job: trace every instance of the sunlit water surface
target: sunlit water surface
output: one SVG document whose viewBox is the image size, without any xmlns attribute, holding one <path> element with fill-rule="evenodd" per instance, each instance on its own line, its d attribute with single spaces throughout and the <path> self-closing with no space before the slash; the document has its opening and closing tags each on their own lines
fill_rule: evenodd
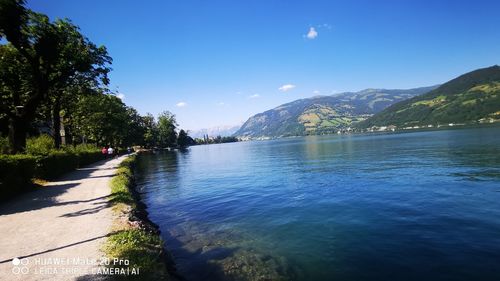
<svg viewBox="0 0 500 281">
<path fill-rule="evenodd" d="M 374 135 L 320 136 L 190 147 L 187 151 L 165 152 L 140 156 L 137 182 L 152 220 L 160 226 L 167 247 L 174 257 L 179 273 L 189 280 L 473 280 L 500 280 L 500 127 Z"/>
</svg>

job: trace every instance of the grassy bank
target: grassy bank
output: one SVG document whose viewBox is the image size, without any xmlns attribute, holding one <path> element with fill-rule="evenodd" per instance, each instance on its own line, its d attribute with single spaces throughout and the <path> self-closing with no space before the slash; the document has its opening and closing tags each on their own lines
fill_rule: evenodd
<svg viewBox="0 0 500 281">
<path fill-rule="evenodd" d="M 166 255 L 163 249 L 163 242 L 160 237 L 158 228 L 148 220 L 143 204 L 139 200 L 138 196 L 134 191 L 134 178 L 133 169 L 137 156 L 133 155 L 125 159 L 120 165 L 115 176 L 111 179 L 111 189 L 112 193 L 110 201 L 113 205 L 113 211 L 115 215 L 115 220 L 113 224 L 113 230 L 103 248 L 104 251 L 110 259 L 116 258 L 130 261 L 129 265 L 124 267 L 140 269 L 140 276 L 117 277 L 116 279 L 153 280 L 177 280 L 169 272 Z"/>
</svg>

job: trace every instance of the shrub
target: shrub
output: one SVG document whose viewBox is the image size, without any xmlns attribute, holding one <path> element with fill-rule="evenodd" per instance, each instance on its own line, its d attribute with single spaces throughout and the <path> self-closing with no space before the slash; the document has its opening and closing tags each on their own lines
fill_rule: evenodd
<svg viewBox="0 0 500 281">
<path fill-rule="evenodd" d="M 0 155 L 0 199 L 3 199 L 25 191 L 32 187 L 32 179 L 36 170 L 38 157 L 27 155 Z"/>
<path fill-rule="evenodd" d="M 0 154 L 5 154 L 9 153 L 9 147 L 10 149 L 8 138 L 6 137 L 0 137 Z"/>
<path fill-rule="evenodd" d="M 98 161 L 103 159 L 103 157 L 100 151 L 95 151 L 93 152 L 79 152 L 77 155 L 78 160 L 78 164 L 77 167 L 81 167 Z"/>
<path fill-rule="evenodd" d="M 43 179 L 53 179 L 63 174 L 71 171 L 77 168 L 93 163 L 102 159 L 101 153 L 97 151 L 91 152 L 83 152 L 79 153 L 60 150 L 58 151 L 53 151 L 49 154 L 45 156 L 38 158 L 37 163 L 37 170 L 36 177 Z"/>
<path fill-rule="evenodd" d="M 51 152 L 55 150 L 55 146 L 53 138 L 48 135 L 44 134 L 37 137 L 32 137 L 28 139 L 27 138 L 26 148 L 26 152 L 27 154 L 36 155 L 47 155 L 51 153 Z"/>
<path fill-rule="evenodd" d="M 43 179 L 53 179 L 65 173 L 73 170 L 78 167 L 78 156 L 73 153 L 61 151 L 51 151 L 50 154 L 43 157 L 38 158 L 37 163 L 36 177 Z"/>
<path fill-rule="evenodd" d="M 75 146 L 70 145 L 64 146 L 63 149 L 65 151 L 76 153 L 80 153 L 87 152 L 85 153 L 96 152 L 100 152 L 100 150 L 96 145 L 92 144 L 79 144 Z"/>
<path fill-rule="evenodd" d="M 42 137 L 33 140 L 31 148 L 39 147 L 31 152 L 38 151 L 36 155 L 27 154 L 5 155 L 0 155 L 0 200 L 25 191 L 32 187 L 32 179 L 35 178 L 50 180 L 62 175 L 75 169 L 92 163 L 102 159 L 102 155 L 96 147 L 86 146 L 77 146 L 76 148 L 68 150 L 59 150 L 49 149 L 51 145 L 42 145 L 46 140 L 41 141 Z M 44 154 L 41 154 L 42 150 Z"/>
</svg>

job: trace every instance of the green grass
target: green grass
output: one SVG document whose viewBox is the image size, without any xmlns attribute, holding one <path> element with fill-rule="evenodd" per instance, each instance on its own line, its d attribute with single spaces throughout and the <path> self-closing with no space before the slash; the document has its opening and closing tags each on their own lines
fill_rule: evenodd
<svg viewBox="0 0 500 281">
<path fill-rule="evenodd" d="M 128 260 L 131 264 L 121 267 L 128 268 L 138 268 L 141 274 L 137 275 L 122 276 L 114 275 L 115 280 L 171 280 L 168 273 L 165 265 L 161 258 L 161 254 L 163 250 L 163 242 L 157 233 L 151 233 L 147 230 L 134 226 L 128 222 L 124 223 L 118 219 L 115 223 L 114 230 L 108 238 L 103 249 L 109 259 L 115 259 Z M 113 205 L 113 209 L 118 218 L 126 216 L 137 207 L 133 196 L 130 190 L 133 184 L 133 167 L 136 160 L 136 155 L 127 158 L 122 162 L 117 170 L 117 174 L 111 179 L 111 197 L 110 201 Z"/>
<path fill-rule="evenodd" d="M 424 100 L 413 103 L 412 107 L 413 106 L 424 105 L 432 107 L 443 103 L 446 101 L 446 97 L 442 95 L 439 96 L 433 99 L 429 100 Z"/>
<path fill-rule="evenodd" d="M 137 280 L 170 280 L 164 263 L 160 261 L 160 253 L 162 252 L 163 244 L 161 238 L 157 235 L 149 233 L 142 229 L 138 228 L 133 228 L 116 231 L 109 236 L 103 250 L 112 261 L 115 258 L 122 260 L 127 260 L 131 262 L 123 268 L 134 268 L 139 269 L 139 275 L 121 276 L 115 276 L 116 280 L 124 279 L 128 280 L 132 279 Z"/>
</svg>

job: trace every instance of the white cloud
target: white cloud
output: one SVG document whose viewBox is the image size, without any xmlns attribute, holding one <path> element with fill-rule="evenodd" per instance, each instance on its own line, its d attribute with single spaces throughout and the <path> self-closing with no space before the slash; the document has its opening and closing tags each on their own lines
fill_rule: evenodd
<svg viewBox="0 0 500 281">
<path fill-rule="evenodd" d="M 320 94 L 320 91 L 319 90 L 315 90 L 314 89 L 313 94 Z"/>
<path fill-rule="evenodd" d="M 291 84 L 287 84 L 283 85 L 277 89 L 283 92 L 289 91 L 290 90 L 296 87 L 295 85 Z"/>
<path fill-rule="evenodd" d="M 179 102 L 175 105 L 178 107 L 183 107 L 187 106 L 187 103 L 185 102 Z"/>
<path fill-rule="evenodd" d="M 321 28 L 324 28 L 330 30 L 332 29 L 332 25 L 328 24 L 329 23 L 325 23 L 318 26 Z"/>
<path fill-rule="evenodd" d="M 122 100 L 124 100 L 125 99 L 125 95 L 122 93 L 117 93 L 116 96 L 117 97 Z"/>
<path fill-rule="evenodd" d="M 318 33 L 314 27 L 310 27 L 309 31 L 306 36 L 307 38 L 313 40 L 311 39 L 315 39 L 318 35 Z"/>
<path fill-rule="evenodd" d="M 259 98 L 261 96 L 259 94 L 255 94 L 250 96 L 247 98 L 252 99 Z"/>
<path fill-rule="evenodd" d="M 219 106 L 223 106 L 228 105 L 226 103 L 222 102 L 218 102 L 217 105 Z"/>
</svg>

